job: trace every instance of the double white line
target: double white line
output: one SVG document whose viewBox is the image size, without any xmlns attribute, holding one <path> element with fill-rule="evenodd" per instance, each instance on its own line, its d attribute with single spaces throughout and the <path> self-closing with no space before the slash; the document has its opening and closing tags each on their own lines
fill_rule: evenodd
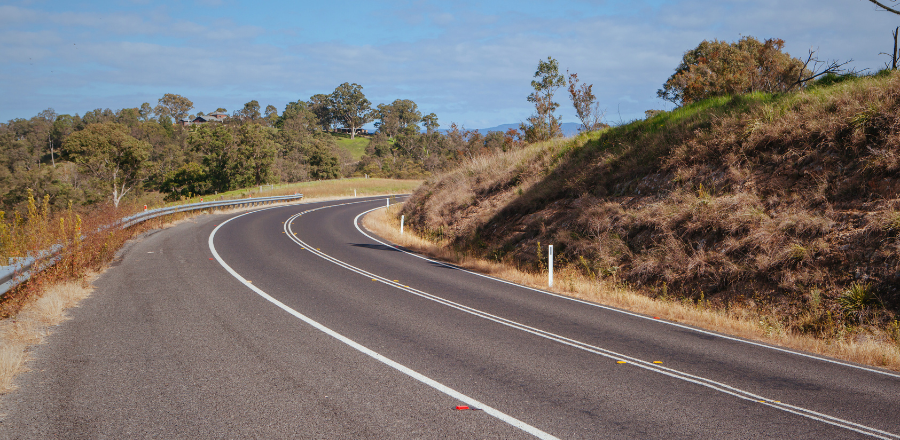
<svg viewBox="0 0 900 440">
<path fill-rule="evenodd" d="M 291 223 L 302 215 L 324 209 L 349 204 L 345 203 L 306 210 L 291 217 L 284 224 L 284 229 L 290 239 L 310 252 L 330 262 L 353 272 L 418 296 L 467 313 L 522 331 L 620 362 L 625 362 L 643 369 L 702 386 L 745 400 L 754 402 L 821 422 L 877 438 L 884 439 L 900 439 L 900 435 L 895 434 L 804 408 L 792 405 L 768 398 L 716 381 L 687 373 L 579 341 L 533 327 L 451 301 L 418 289 L 413 288 L 349 264 L 330 256 L 306 243 L 295 235 Z M 353 220 L 359 230 L 358 219 L 367 213 L 382 208 L 380 207 L 362 213 Z M 388 247 L 401 251 L 402 250 L 383 242 L 374 240 Z"/>
<path fill-rule="evenodd" d="M 217 252 L 214 245 L 214 238 L 219 229 L 232 220 L 252 213 L 275 208 L 266 208 L 235 216 L 219 224 L 211 233 L 208 240 L 208 245 L 215 260 L 228 272 L 248 288 L 276 306 L 304 322 L 360 352 L 460 402 L 464 403 L 514 427 L 541 439 L 548 440 L 559 440 L 558 438 L 531 425 L 515 418 L 460 392 L 438 382 L 388 358 L 346 337 L 288 306 L 252 284 L 228 265 Z M 296 241 L 288 227 L 289 222 L 285 222 L 285 232 Z M 327 206 L 331 207 L 364 202 L 366 201 Z M 324 255 L 318 251 L 317 255 Z M 290 219 L 297 218 L 298 214 Z M 308 249 L 314 249 L 304 246 Z"/>
</svg>

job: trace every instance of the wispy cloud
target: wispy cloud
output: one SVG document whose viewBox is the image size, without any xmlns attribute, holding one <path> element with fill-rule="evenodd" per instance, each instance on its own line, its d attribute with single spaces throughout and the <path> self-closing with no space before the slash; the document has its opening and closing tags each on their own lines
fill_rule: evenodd
<svg viewBox="0 0 900 440">
<path fill-rule="evenodd" d="M 183 4 L 132 3 L 115 10 L 77 10 L 62 2 L 43 9 L 26 4 L 0 6 L 0 57 L 6 61 L 0 69 L 0 120 L 30 116 L 49 106 L 62 113 L 82 112 L 98 107 L 123 108 L 154 101 L 164 93 L 178 93 L 193 99 L 199 109 L 238 108 L 251 99 L 282 108 L 287 102 L 330 91 L 344 81 L 360 83 L 374 103 L 409 97 L 424 110 L 437 112 L 443 124 L 453 121 L 475 128 L 522 120 L 531 111 L 525 99 L 538 60 L 552 55 L 564 70 L 576 71 L 582 79 L 593 84 L 603 106 L 626 119 L 641 116 L 646 109 L 666 106 L 654 94 L 678 63 L 683 52 L 705 39 L 736 40 L 742 35 L 784 38 L 792 55 L 803 56 L 810 47 L 819 49 L 821 57 L 856 60 L 857 67 L 879 68 L 885 60 L 877 54 L 888 50 L 892 17 L 872 10 L 865 3 L 842 0 L 754 1 L 598 2 L 488 2 L 456 3 L 412 1 L 404 4 L 335 2 L 333 7 L 360 12 L 345 16 L 298 4 L 264 12 L 235 2 L 199 0 L 182 13 Z M 564 119 L 574 119 L 560 90 Z"/>
</svg>

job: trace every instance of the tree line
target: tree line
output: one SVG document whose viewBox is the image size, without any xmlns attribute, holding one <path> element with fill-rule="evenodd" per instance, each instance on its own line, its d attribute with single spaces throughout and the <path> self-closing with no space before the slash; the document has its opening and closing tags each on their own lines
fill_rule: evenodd
<svg viewBox="0 0 900 440">
<path fill-rule="evenodd" d="M 607 127 L 593 85 L 582 82 L 576 73 L 561 74 L 556 59 L 539 60 L 531 85 L 534 90 L 527 98 L 535 110 L 517 129 L 484 134 L 452 124 L 442 131 L 436 113 L 423 114 L 413 100 L 403 99 L 373 106 L 358 83 L 342 83 L 331 93 L 291 102 L 280 112 L 270 104 L 263 109 L 254 99 L 222 121 L 184 127 L 176 123 L 204 116 L 187 97 L 166 93 L 153 107 L 148 103 L 118 110 L 98 109 L 79 115 L 58 115 L 50 108 L 29 119 L 16 119 L 0 124 L 0 210 L 22 208 L 29 188 L 39 197 L 48 196 L 55 207 L 109 202 L 117 206 L 126 197 L 160 193 L 170 200 L 277 182 L 285 183 L 363 175 L 396 178 L 423 178 L 450 168 L 468 158 L 491 151 L 503 151 L 562 135 L 556 92 L 565 86 L 583 132 Z M 736 42 L 705 41 L 685 53 L 679 66 L 657 94 L 679 106 L 715 96 L 754 92 L 783 93 L 856 75 L 853 71 L 842 70 L 845 63 L 821 63 L 811 52 L 805 61 L 785 53 L 782 39 L 758 40 L 748 36 Z M 377 128 L 360 160 L 354 160 L 346 149 L 340 148 L 333 130 L 342 126 L 353 140 L 362 126 L 372 122 Z M 223 107 L 210 113 L 228 114 Z"/>
<path fill-rule="evenodd" d="M 153 107 L 150 103 L 118 110 L 98 109 L 79 115 L 58 114 L 50 108 L 29 119 L 16 119 L 0 124 L 0 210 L 23 209 L 29 188 L 38 197 L 49 196 L 53 207 L 65 208 L 70 202 L 78 206 L 108 203 L 118 206 L 124 199 L 159 194 L 170 200 L 272 183 L 285 183 L 355 176 L 402 178 L 423 178 L 482 152 L 508 149 L 520 144 L 515 134 L 482 134 L 453 125 L 443 132 L 435 113 L 423 114 L 413 100 L 400 99 L 373 107 L 359 84 L 343 83 L 330 94 L 319 94 L 287 104 L 280 114 L 271 104 L 263 109 L 255 99 L 232 113 L 222 122 L 180 125 L 203 115 L 186 96 L 164 94 Z M 339 146 L 335 128 L 344 127 L 354 139 L 361 127 L 373 121 L 377 129 L 361 159 L 354 161 L 349 152 Z M 209 113 L 228 113 L 223 107 Z"/>
</svg>

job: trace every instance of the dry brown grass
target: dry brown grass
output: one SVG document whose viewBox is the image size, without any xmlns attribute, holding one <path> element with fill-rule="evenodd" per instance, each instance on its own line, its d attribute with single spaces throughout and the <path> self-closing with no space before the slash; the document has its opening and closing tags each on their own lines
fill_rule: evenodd
<svg viewBox="0 0 900 440">
<path fill-rule="evenodd" d="M 0 321 L 0 395 L 15 389 L 13 381 L 17 374 L 26 371 L 29 358 L 29 348 L 42 342 L 54 327 L 66 319 L 66 310 L 77 305 L 79 301 L 89 296 L 92 290 L 89 283 L 96 275 L 91 274 L 83 282 L 71 281 L 51 286 L 46 289 L 41 297 L 23 307 L 16 317 Z"/>
<path fill-rule="evenodd" d="M 639 286 L 642 294 L 667 302 L 697 303 L 702 299 L 705 308 L 745 314 L 765 323 L 766 331 L 806 335 L 838 347 L 846 341 L 871 340 L 900 345 L 900 177 L 900 72 L 889 75 L 844 82 L 834 86 L 778 96 L 758 94 L 712 99 L 600 132 L 476 158 L 456 169 L 433 177 L 414 193 L 403 210 L 410 227 L 429 240 L 443 243 L 460 253 L 511 264 L 526 271 L 538 271 L 546 264 L 535 250 L 541 243 L 555 245 L 557 266 L 588 279 Z M 850 306 L 842 299 L 849 288 L 863 282 L 872 293 L 872 299 L 862 306 Z"/>
<path fill-rule="evenodd" d="M 76 255 L 70 255 L 54 267 L 39 275 L 11 295 L 12 301 L 7 297 L 0 310 L 8 316 L 0 321 L 0 396 L 15 389 L 13 382 L 16 375 L 27 370 L 30 348 L 41 343 L 54 327 L 66 319 L 65 310 L 75 306 L 92 292 L 90 283 L 106 269 L 105 265 L 126 240 L 148 229 L 163 229 L 175 226 L 207 212 L 196 212 L 180 213 L 149 221 L 128 230 L 104 235 L 103 240 L 89 239 L 83 246 L 82 253 L 95 251 L 98 246 L 103 249 L 103 254 L 91 259 Z M 331 181 L 305 188 L 303 203 L 308 203 L 345 198 L 352 195 L 354 187 L 359 197 L 409 192 L 414 182 L 383 179 L 366 179 L 366 181 Z M 240 213 L 260 208 L 260 205 L 213 211 L 218 214 Z M 281 206 L 296 203 L 290 202 L 264 206 Z M 102 218 L 108 220 L 106 214 Z"/>
<path fill-rule="evenodd" d="M 587 277 L 583 271 L 569 267 L 556 271 L 554 288 L 547 288 L 547 275 L 525 271 L 508 264 L 475 257 L 466 252 L 454 251 L 449 240 L 431 241 L 405 228 L 403 236 L 399 231 L 399 217 L 403 205 L 394 205 L 390 208 L 374 211 L 363 218 L 363 226 L 389 241 L 433 258 L 454 264 L 464 268 L 519 284 L 671 321 L 685 324 L 721 333 L 862 364 L 900 371 L 900 347 L 891 340 L 890 335 L 884 335 L 880 338 L 837 338 L 823 339 L 791 331 L 771 316 L 760 314 L 758 310 L 739 307 L 733 307 L 727 310 L 715 307 L 705 300 L 693 301 L 671 297 L 652 298 L 647 294 L 624 286 L 613 278 Z"/>
</svg>

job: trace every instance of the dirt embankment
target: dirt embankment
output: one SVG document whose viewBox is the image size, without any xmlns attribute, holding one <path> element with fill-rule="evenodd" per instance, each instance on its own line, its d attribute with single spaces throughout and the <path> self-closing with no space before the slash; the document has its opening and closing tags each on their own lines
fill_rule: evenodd
<svg viewBox="0 0 900 440">
<path fill-rule="evenodd" d="M 875 78 L 865 78 L 784 96 L 755 95 L 715 99 L 608 130 L 476 159 L 456 170 L 427 181 L 406 204 L 404 213 L 411 225 L 426 236 L 450 239 L 459 250 L 539 270 L 547 263 L 539 245 L 554 244 L 559 264 L 577 267 L 589 276 L 615 279 L 643 289 L 648 295 L 710 301 L 713 306 L 763 310 L 791 329 L 829 337 L 853 328 L 871 327 L 900 341 L 897 319 L 900 298 L 900 74 Z"/>
</svg>

